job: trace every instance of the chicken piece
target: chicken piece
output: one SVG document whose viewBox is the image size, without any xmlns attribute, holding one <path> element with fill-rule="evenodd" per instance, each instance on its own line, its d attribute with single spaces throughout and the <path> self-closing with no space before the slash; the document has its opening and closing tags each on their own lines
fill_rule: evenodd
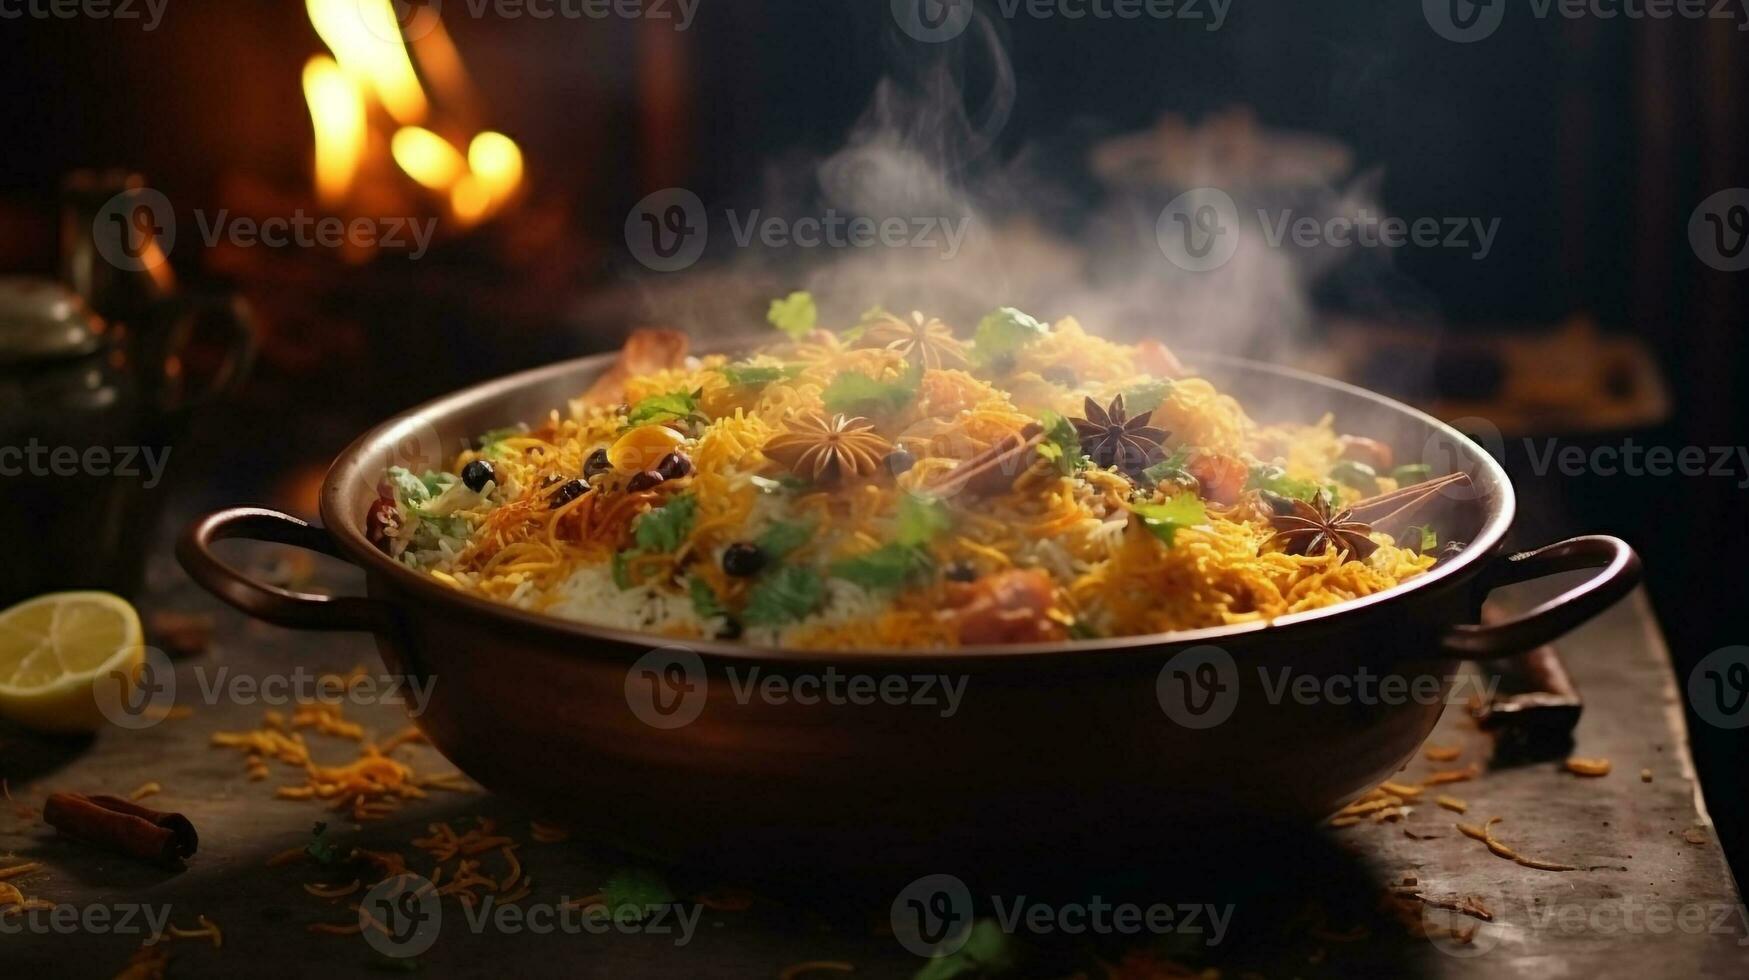
<svg viewBox="0 0 1749 980">
<path fill-rule="evenodd" d="M 1230 505 L 1236 502 L 1243 491 L 1249 475 L 1249 467 L 1237 457 L 1219 453 L 1198 453 L 1187 462 L 1186 469 L 1200 482 L 1202 498 L 1226 505 Z"/>
<path fill-rule="evenodd" d="M 627 338 L 614 365 L 601 375 L 581 398 L 585 405 L 609 405 L 625 401 L 625 383 L 631 377 L 682 367 L 689 349 L 689 338 L 683 332 L 667 329 L 644 328 L 636 330 Z"/>
<path fill-rule="evenodd" d="M 1136 366 L 1146 373 L 1163 378 L 1177 378 L 1183 376 L 1186 372 L 1182 362 L 1167 347 L 1155 340 L 1147 339 L 1139 342 L 1136 346 L 1135 360 Z"/>
<path fill-rule="evenodd" d="M 975 645 L 1061 640 L 1067 635 L 1064 627 L 1049 616 L 1054 592 L 1053 582 L 1046 572 L 1036 569 L 1005 571 L 989 575 L 970 583 L 951 583 L 949 599 L 955 605 L 959 639 L 962 644 Z"/>
<path fill-rule="evenodd" d="M 1390 446 L 1371 438 L 1349 435 L 1344 435 L 1339 438 L 1340 458 L 1362 463 L 1372 467 L 1376 473 L 1384 475 L 1391 469 L 1394 461 L 1394 455 Z"/>
</svg>

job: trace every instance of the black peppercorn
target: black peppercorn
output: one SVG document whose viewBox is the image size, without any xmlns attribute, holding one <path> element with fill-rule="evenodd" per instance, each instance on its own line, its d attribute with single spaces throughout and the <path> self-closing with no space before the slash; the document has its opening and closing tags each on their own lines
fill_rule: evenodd
<svg viewBox="0 0 1749 980">
<path fill-rule="evenodd" d="M 584 466 L 584 477 L 593 480 L 601 474 L 608 472 L 613 468 L 605 448 L 598 448 L 587 457 Z"/>
<path fill-rule="evenodd" d="M 743 627 L 739 620 L 730 616 L 724 616 L 722 625 L 715 634 L 716 639 L 732 641 L 739 639 L 743 634 Z"/>
<path fill-rule="evenodd" d="M 728 546 L 724 553 L 722 561 L 724 570 L 727 574 L 738 577 L 748 577 L 756 574 L 764 568 L 768 560 L 767 554 L 759 545 L 749 542 L 737 542 Z"/>
<path fill-rule="evenodd" d="M 654 488 L 664 482 L 665 478 L 661 473 L 655 470 L 646 470 L 633 475 L 627 484 L 627 491 L 633 493 L 643 492 Z"/>
<path fill-rule="evenodd" d="M 461 479 L 464 485 L 470 490 L 476 493 L 483 492 L 487 484 L 496 481 L 496 474 L 494 466 L 490 461 L 483 459 L 477 459 L 467 464 L 462 470 Z"/>
<path fill-rule="evenodd" d="M 664 456 L 659 462 L 655 470 L 665 478 L 670 480 L 682 478 L 691 474 L 693 470 L 693 466 L 689 458 L 679 452 L 671 452 Z"/>
<path fill-rule="evenodd" d="M 560 485 L 553 492 L 550 499 L 550 508 L 555 509 L 563 506 L 583 495 L 590 487 L 583 479 L 573 479 Z"/>
<path fill-rule="evenodd" d="M 884 461 L 888 470 L 892 475 L 897 476 L 906 472 L 913 468 L 916 462 L 915 456 L 907 450 L 901 448 L 895 450 L 887 455 Z"/>
<path fill-rule="evenodd" d="M 975 581 L 978 577 L 978 571 L 971 563 L 963 560 L 957 560 L 947 565 L 944 571 L 944 576 L 950 581 L 964 583 Z"/>
</svg>

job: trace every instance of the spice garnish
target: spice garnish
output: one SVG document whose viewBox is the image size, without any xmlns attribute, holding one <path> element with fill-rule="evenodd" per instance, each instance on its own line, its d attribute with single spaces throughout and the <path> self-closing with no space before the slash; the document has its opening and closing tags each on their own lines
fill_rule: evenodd
<svg viewBox="0 0 1749 980">
<path fill-rule="evenodd" d="M 1302 555 L 1322 555 L 1330 546 L 1352 559 L 1365 560 L 1379 547 L 1368 535 L 1371 527 L 1353 519 L 1349 509 L 1334 514 L 1326 498 L 1321 495 L 1312 503 L 1294 499 L 1291 512 L 1272 516 L 1270 520 L 1277 532 L 1269 541 L 1280 545 L 1285 553 Z"/>
<path fill-rule="evenodd" d="M 1012 487 L 1016 479 L 1037 457 L 1037 447 L 1045 441 L 1047 435 L 1043 426 L 1033 422 L 1017 432 L 1004 437 L 986 449 L 961 463 L 928 486 L 931 494 L 941 497 L 950 496 L 964 489 L 983 494 L 999 493 Z"/>
<path fill-rule="evenodd" d="M 829 421 L 819 413 L 805 413 L 789 420 L 786 430 L 768 439 L 762 449 L 766 456 L 817 483 L 834 483 L 849 477 L 869 477 L 880 471 L 882 460 L 894 447 L 874 430 L 873 424 L 865 418 L 836 415 Z"/>
<path fill-rule="evenodd" d="M 1150 415 L 1144 413 L 1130 418 L 1125 408 L 1123 394 L 1119 394 L 1103 409 L 1090 396 L 1084 399 L 1084 417 L 1069 419 L 1079 437 L 1082 451 L 1100 468 L 1115 467 L 1126 474 L 1138 473 L 1161 458 L 1164 441 L 1171 433 L 1149 424 Z"/>
<path fill-rule="evenodd" d="M 1588 777 L 1600 777 L 1608 775 L 1613 770 L 1610 760 L 1603 758 L 1592 758 L 1570 757 L 1565 762 L 1565 768 L 1570 772 L 1576 775 Z"/>
<path fill-rule="evenodd" d="M 113 796 L 89 796 L 73 793 L 53 793 L 44 806 L 44 821 L 66 835 L 126 856 L 177 868 L 198 849 L 198 836 L 191 822 L 181 814 L 159 812 Z"/>
<path fill-rule="evenodd" d="M 924 368 L 934 370 L 963 367 L 968 363 L 965 344 L 954 337 L 950 328 L 936 318 L 925 318 L 921 312 L 913 312 L 909 321 L 892 314 L 886 314 L 871 322 L 861 336 L 858 347 L 880 347 L 900 354 L 910 361 L 920 363 Z"/>
</svg>

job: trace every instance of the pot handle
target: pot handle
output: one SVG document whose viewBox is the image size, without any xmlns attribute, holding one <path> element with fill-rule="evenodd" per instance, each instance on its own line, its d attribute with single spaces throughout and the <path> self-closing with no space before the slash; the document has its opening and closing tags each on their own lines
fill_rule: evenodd
<svg viewBox="0 0 1749 980">
<path fill-rule="evenodd" d="M 1515 618 L 1491 625 L 1458 625 L 1451 627 L 1442 641 L 1443 650 L 1450 655 L 1470 659 L 1487 660 L 1519 654 L 1548 643 L 1605 610 L 1631 591 L 1641 579 L 1641 562 L 1629 544 L 1612 536 L 1592 535 L 1572 538 L 1534 550 L 1495 558 L 1479 580 L 1484 592 L 1503 586 L 1566 571 L 1598 568 L 1596 573 L 1577 586 Z"/>
<path fill-rule="evenodd" d="M 366 631 L 382 635 L 394 631 L 398 624 L 393 608 L 380 600 L 358 597 L 332 597 L 295 592 L 254 580 L 216 557 L 210 546 L 216 541 L 239 538 L 294 546 L 345 560 L 328 531 L 286 514 L 266 508 L 240 507 L 214 512 L 195 521 L 184 531 L 176 545 L 177 560 L 197 583 L 231 605 L 252 616 L 287 628 L 319 630 Z"/>
</svg>

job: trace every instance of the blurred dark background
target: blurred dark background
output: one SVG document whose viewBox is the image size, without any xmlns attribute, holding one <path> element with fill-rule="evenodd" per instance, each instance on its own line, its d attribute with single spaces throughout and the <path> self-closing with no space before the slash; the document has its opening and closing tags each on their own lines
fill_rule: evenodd
<svg viewBox="0 0 1749 980">
<path fill-rule="evenodd" d="M 1717 192 L 1749 185 L 1749 130 L 1743 126 L 1749 37 L 1729 20 L 1536 19 L 1515 6 L 1492 37 L 1464 44 L 1439 36 L 1416 3 L 1233 3 L 1223 22 L 999 17 L 944 46 L 905 37 L 885 0 L 706 0 L 684 32 L 671 22 L 476 16 L 459 0 L 444 5 L 443 25 L 467 69 L 472 106 L 454 117 L 512 135 L 527 161 L 520 196 L 483 223 L 459 222 L 444 202 L 389 179 L 338 210 L 439 218 L 438 238 L 427 256 L 203 244 L 194 215 L 327 213 L 310 192 L 311 116 L 298 79 L 322 44 L 301 5 L 170 1 L 159 26 L 94 18 L 1 20 L 0 273 L 56 273 L 63 179 L 78 168 L 119 167 L 140 173 L 175 204 L 180 234 L 170 259 L 182 283 L 244 296 L 263 330 L 260 364 L 230 411 L 194 414 L 182 478 L 226 468 L 298 505 L 335 451 L 380 415 L 492 374 L 612 345 L 628 325 L 653 315 L 669 280 L 642 267 L 625 243 L 626 214 L 648 193 L 683 185 L 708 203 L 757 207 L 846 144 L 883 77 L 916 94 L 935 76 L 953 79 L 973 113 L 993 97 L 1007 108 L 987 149 L 945 137 L 924 147 L 999 222 L 1028 218 L 1045 237 L 1084 251 L 1124 196 L 1089 165 L 1091 148 L 1176 113 L 1186 133 L 1241 106 L 1251 113 L 1236 139 L 1252 149 L 1282 134 L 1317 134 L 1347 152 L 1327 191 L 1361 191 L 1392 215 L 1499 219 L 1491 251 L 1410 246 L 1297 275 L 1312 317 L 1288 344 L 1256 339 L 1252 352 L 1295 358 L 1446 412 L 1492 423 L 1526 501 L 1517 534 L 1527 546 L 1590 530 L 1620 534 L 1638 547 L 1682 686 L 1695 662 L 1720 647 L 1749 643 L 1747 528 L 1749 365 L 1743 314 L 1747 273 L 1716 270 L 1689 240 L 1695 210 Z M 1532 458 L 1550 446 L 1617 447 L 1728 447 L 1727 470 L 1706 476 L 1539 472 Z M 1749 793 L 1740 777 L 1745 739 L 1691 715 L 1690 726 L 1714 817 L 1740 876 L 1749 863 Z M 760 264 L 759 296 L 822 259 Z M 760 306 L 731 291 L 712 313 L 757 320 Z M 737 264 L 716 239 L 698 277 Z M 1014 74 L 1006 97 L 994 40 Z M 1267 199 L 1266 176 L 1240 181 Z"/>
</svg>

